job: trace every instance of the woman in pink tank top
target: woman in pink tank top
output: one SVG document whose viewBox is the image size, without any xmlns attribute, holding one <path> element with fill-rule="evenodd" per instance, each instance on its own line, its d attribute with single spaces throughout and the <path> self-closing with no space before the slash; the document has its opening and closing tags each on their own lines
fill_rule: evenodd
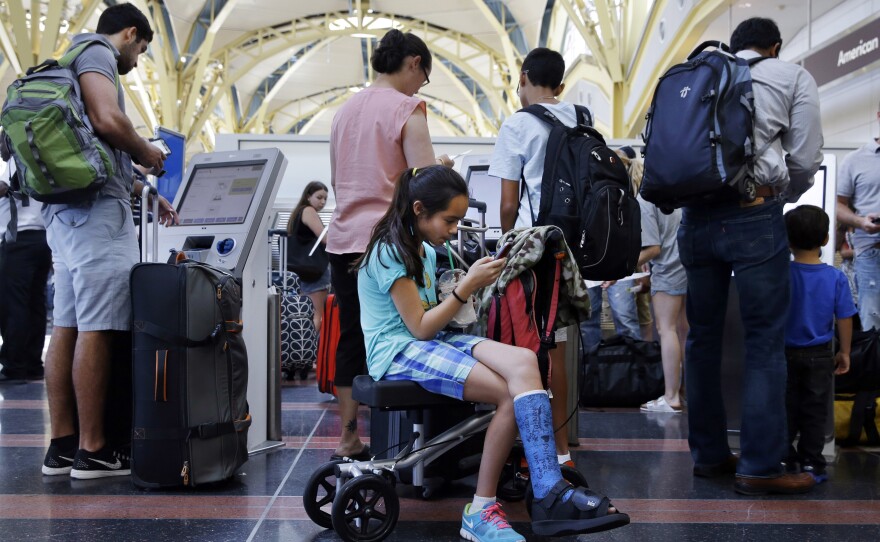
<svg viewBox="0 0 880 542">
<path fill-rule="evenodd" d="M 331 181 L 336 200 L 336 205 L 327 236 L 327 246 L 331 267 L 331 280 L 339 308 L 340 334 L 345 340 L 339 342 L 336 353 L 335 384 L 340 407 L 341 440 L 332 457 L 369 458 L 369 448 L 360 441 L 357 429 L 357 402 L 351 398 L 351 385 L 355 376 L 365 373 L 366 354 L 360 322 L 360 309 L 357 288 L 357 274 L 351 272 L 351 265 L 364 252 L 374 226 L 389 208 L 396 180 L 404 169 L 440 163 L 449 166 L 454 164 L 445 155 L 435 159 L 428 129 L 425 102 L 412 96 L 428 83 L 432 65 L 432 56 L 424 42 L 414 34 L 391 30 L 384 36 L 371 56 L 371 66 L 379 74 L 371 85 L 350 98 L 339 110 L 333 120 L 330 139 Z"/>
</svg>

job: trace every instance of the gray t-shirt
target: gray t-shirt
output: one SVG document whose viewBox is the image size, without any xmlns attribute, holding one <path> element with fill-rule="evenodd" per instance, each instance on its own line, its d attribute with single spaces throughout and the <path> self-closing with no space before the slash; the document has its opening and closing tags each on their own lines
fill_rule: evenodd
<svg viewBox="0 0 880 542">
<path fill-rule="evenodd" d="M 72 40 L 71 48 L 87 40 L 99 40 L 106 43 L 108 47 L 98 44 L 89 45 L 77 58 L 72 65 L 72 69 L 78 77 L 85 73 L 94 72 L 102 74 L 115 84 L 115 77 L 119 52 L 105 36 L 93 33 L 77 34 Z M 133 182 L 133 170 L 130 155 L 113 147 L 105 142 L 104 146 L 114 164 L 114 174 L 100 191 L 99 196 L 126 200 L 130 198 Z M 46 224 L 50 224 L 51 218 L 57 211 L 72 206 L 65 204 L 44 205 L 44 217 Z M 125 112 L 125 102 L 121 79 L 118 88 L 118 104 L 121 111 Z M 90 201 L 83 204 L 72 205 L 78 207 L 91 206 Z"/>
<path fill-rule="evenodd" d="M 837 188 L 837 195 L 850 198 L 851 203 L 857 214 L 863 216 L 873 213 L 880 213 L 880 145 L 876 141 L 872 141 L 846 156 L 840 167 Z M 852 236 L 854 251 L 858 254 L 880 242 L 880 233 L 870 234 L 861 229 L 856 229 Z"/>
<path fill-rule="evenodd" d="M 638 196 L 641 213 L 642 247 L 653 246 L 660 246 L 660 255 L 651 261 L 651 290 L 669 292 L 687 290 L 687 279 L 685 270 L 680 259 L 677 244 L 677 233 L 681 220 L 681 209 L 677 209 L 671 214 L 667 215 L 663 213 L 653 204 Z"/>
</svg>

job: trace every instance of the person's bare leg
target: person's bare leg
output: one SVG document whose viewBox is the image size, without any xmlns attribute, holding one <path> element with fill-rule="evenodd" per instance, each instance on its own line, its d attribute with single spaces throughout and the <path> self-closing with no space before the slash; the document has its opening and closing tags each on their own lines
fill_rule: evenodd
<svg viewBox="0 0 880 542">
<path fill-rule="evenodd" d="M 657 326 L 660 338 L 661 353 L 665 384 L 665 391 L 664 396 L 670 407 L 678 408 L 682 405 L 679 392 L 681 385 L 681 372 L 682 352 L 680 338 L 678 332 L 679 316 L 683 308 L 683 297 L 670 295 L 663 292 L 658 292 L 653 296 L 654 311 L 657 322 Z"/>
<path fill-rule="evenodd" d="M 335 451 L 335 455 L 346 456 L 354 455 L 363 451 L 364 445 L 359 437 L 357 415 L 359 402 L 352 398 L 352 387 L 336 387 L 339 406 L 339 412 L 341 428 L 340 442 Z"/>
<path fill-rule="evenodd" d="M 324 308 L 328 294 L 328 290 L 322 290 L 310 293 L 308 296 L 312 301 L 315 309 L 313 320 L 316 331 L 320 331 L 323 318 Z"/>
<path fill-rule="evenodd" d="M 556 349 L 550 350 L 551 376 L 550 390 L 552 394 L 551 403 L 551 409 L 554 428 L 554 436 L 557 455 L 564 455 L 569 453 L 568 433 L 564 425 L 569 416 L 568 405 L 568 378 L 566 364 L 566 342 L 559 342 Z"/>
<path fill-rule="evenodd" d="M 80 448 L 94 453 L 105 446 L 104 423 L 104 410 L 109 379 L 112 334 L 108 331 L 91 331 L 89 332 L 80 332 L 77 338 L 73 364 L 73 379 L 80 429 Z"/>
<path fill-rule="evenodd" d="M 493 373 L 497 373 L 507 386 L 507 391 L 510 402 L 510 414 L 514 422 L 514 432 L 516 422 L 512 399 L 523 393 L 542 389 L 539 373 L 536 369 L 534 353 L 528 350 L 498 343 L 493 341 L 484 341 L 474 347 L 472 356 Z M 488 446 L 498 450 L 497 454 L 490 453 L 488 460 L 485 446 L 481 464 L 477 496 L 493 496 L 501 469 L 508 455 L 510 447 L 506 441 L 499 441 L 500 446 Z M 480 378 L 481 372 L 473 373 L 479 367 L 479 363 L 471 372 L 465 384 L 464 397 L 469 400 L 479 400 L 478 391 L 489 384 L 487 382 L 471 381 L 473 374 Z M 615 507 L 609 507 L 609 513 L 617 513 Z M 502 420 L 506 420 L 506 411 L 501 411 Z M 500 426 L 498 430 L 504 436 L 501 430 L 504 426 Z M 495 442 L 490 440 L 487 432 L 487 442 Z M 485 494 L 479 491 L 493 491 Z M 483 475 L 485 465 L 486 475 Z"/>
<path fill-rule="evenodd" d="M 46 355 L 45 374 L 50 422 L 50 438 L 59 438 L 75 434 L 74 414 L 76 409 L 72 372 L 75 348 L 77 340 L 77 328 L 54 326 Z"/>
<path fill-rule="evenodd" d="M 508 457 L 517 431 L 512 398 L 510 397 L 507 384 L 500 375 L 490 370 L 484 365 L 477 363 L 471 371 L 465 383 L 463 397 L 468 401 L 496 404 L 496 411 L 488 427 L 484 440 L 484 444 L 478 476 L 476 491 L 476 495 L 483 497 L 492 497 L 496 495 L 498 482 L 501 472 Z"/>
</svg>

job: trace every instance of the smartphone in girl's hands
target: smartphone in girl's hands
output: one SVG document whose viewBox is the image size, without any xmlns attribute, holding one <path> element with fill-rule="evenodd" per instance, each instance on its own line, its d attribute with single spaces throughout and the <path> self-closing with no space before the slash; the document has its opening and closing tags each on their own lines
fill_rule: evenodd
<svg viewBox="0 0 880 542">
<path fill-rule="evenodd" d="M 497 251 L 493 259 L 496 260 L 507 257 L 507 256 L 512 248 L 513 242 L 507 242 Z"/>
</svg>

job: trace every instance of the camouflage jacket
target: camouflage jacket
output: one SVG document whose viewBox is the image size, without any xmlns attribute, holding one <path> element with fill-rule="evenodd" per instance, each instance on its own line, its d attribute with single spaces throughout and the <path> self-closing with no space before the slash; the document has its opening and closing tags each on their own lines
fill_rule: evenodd
<svg viewBox="0 0 880 542">
<path fill-rule="evenodd" d="M 478 321 L 478 331 L 485 335 L 490 304 L 494 294 L 505 289 L 508 283 L 523 271 L 535 265 L 543 255 L 549 232 L 554 229 L 558 230 L 557 226 L 541 226 L 535 227 L 515 229 L 504 234 L 498 242 L 499 247 L 509 240 L 513 240 L 513 245 L 504 269 L 495 283 L 484 288 L 479 294 Z M 554 329 L 563 328 L 589 319 L 591 307 L 588 291 L 571 252 L 566 245 L 567 257 L 563 261 L 558 302 L 558 311 Z"/>
</svg>

